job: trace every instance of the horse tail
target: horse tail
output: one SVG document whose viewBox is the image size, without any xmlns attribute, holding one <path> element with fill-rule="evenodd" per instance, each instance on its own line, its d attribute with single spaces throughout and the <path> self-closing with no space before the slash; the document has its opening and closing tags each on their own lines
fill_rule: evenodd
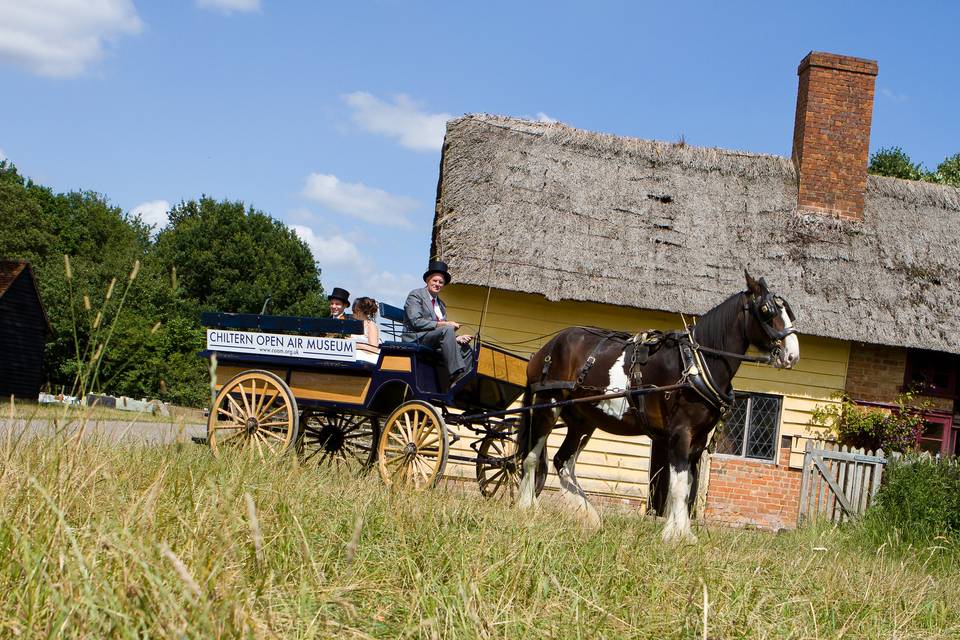
<svg viewBox="0 0 960 640">
<path fill-rule="evenodd" d="M 530 448 L 530 433 L 532 418 L 530 409 L 520 412 L 520 417 L 516 443 L 517 459 L 518 464 L 522 464 L 522 462 Z M 522 401 L 522 406 L 527 407 L 531 406 L 533 398 L 533 393 L 529 385 L 524 390 Z"/>
</svg>

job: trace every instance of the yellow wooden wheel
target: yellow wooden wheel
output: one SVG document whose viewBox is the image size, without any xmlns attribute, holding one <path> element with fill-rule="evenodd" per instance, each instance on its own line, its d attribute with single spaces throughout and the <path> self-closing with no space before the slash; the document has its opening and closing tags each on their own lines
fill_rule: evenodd
<svg viewBox="0 0 960 640">
<path fill-rule="evenodd" d="M 297 441 L 299 421 L 297 402 L 289 387 L 281 378 L 270 372 L 261 370 L 250 370 L 238 374 L 223 386 L 217 396 L 208 419 L 208 442 L 214 455 L 218 456 L 221 449 L 234 448 L 249 451 L 263 460 L 279 456 L 287 452 Z"/>
<path fill-rule="evenodd" d="M 378 467 L 385 484 L 393 486 L 408 486 L 420 490 L 434 486 L 443 474 L 448 454 L 448 440 L 446 426 L 438 410 L 426 402 L 415 400 L 400 405 L 387 419 L 380 437 L 378 447 Z"/>
<path fill-rule="evenodd" d="M 486 497 L 505 497 L 511 499 L 515 498 L 518 493 L 521 476 L 516 457 L 516 443 L 512 438 L 490 433 L 483 438 L 477 450 L 476 473 L 481 493 Z"/>
</svg>

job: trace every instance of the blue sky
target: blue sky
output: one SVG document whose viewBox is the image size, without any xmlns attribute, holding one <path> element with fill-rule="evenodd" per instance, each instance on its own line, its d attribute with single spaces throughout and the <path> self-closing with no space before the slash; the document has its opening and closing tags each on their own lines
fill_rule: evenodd
<svg viewBox="0 0 960 640">
<path fill-rule="evenodd" d="M 799 61 L 812 49 L 877 59 L 879 67 L 871 149 L 898 144 L 929 168 L 960 149 L 960 85 L 956 63 L 957 3 L 813 3 L 487 2 L 200 0 L 133 2 L 126 0 L 0 0 L 0 152 L 31 178 L 60 190 L 87 189 L 103 193 L 115 204 L 162 226 L 167 205 L 203 195 L 244 201 L 294 226 L 314 250 L 328 291 L 334 285 L 396 304 L 416 284 L 427 260 L 444 121 L 472 111 L 558 120 L 576 127 L 636 137 L 790 155 Z"/>
</svg>

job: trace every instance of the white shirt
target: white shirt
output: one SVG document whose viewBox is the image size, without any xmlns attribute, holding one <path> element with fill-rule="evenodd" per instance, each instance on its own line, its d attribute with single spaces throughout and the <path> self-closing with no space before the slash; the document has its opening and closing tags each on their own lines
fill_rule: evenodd
<svg viewBox="0 0 960 640">
<path fill-rule="evenodd" d="M 444 314 L 438 301 L 436 297 L 431 296 L 432 304 L 437 320 L 441 321 L 445 320 Z"/>
</svg>

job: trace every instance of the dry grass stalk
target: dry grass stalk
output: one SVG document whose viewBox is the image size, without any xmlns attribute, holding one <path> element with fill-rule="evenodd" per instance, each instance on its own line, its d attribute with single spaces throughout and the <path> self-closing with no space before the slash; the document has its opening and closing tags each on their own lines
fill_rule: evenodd
<svg viewBox="0 0 960 640">
<path fill-rule="evenodd" d="M 244 493 L 248 523 L 255 551 L 255 557 L 258 564 L 263 564 L 263 538 L 262 533 L 258 519 L 255 504 L 253 498 L 249 493 Z"/>
<path fill-rule="evenodd" d="M 164 542 L 160 547 L 163 556 L 167 558 L 173 566 L 175 571 L 188 591 L 197 599 L 202 598 L 202 592 L 199 585 L 181 559 L 172 551 L 168 545 Z"/>
</svg>

